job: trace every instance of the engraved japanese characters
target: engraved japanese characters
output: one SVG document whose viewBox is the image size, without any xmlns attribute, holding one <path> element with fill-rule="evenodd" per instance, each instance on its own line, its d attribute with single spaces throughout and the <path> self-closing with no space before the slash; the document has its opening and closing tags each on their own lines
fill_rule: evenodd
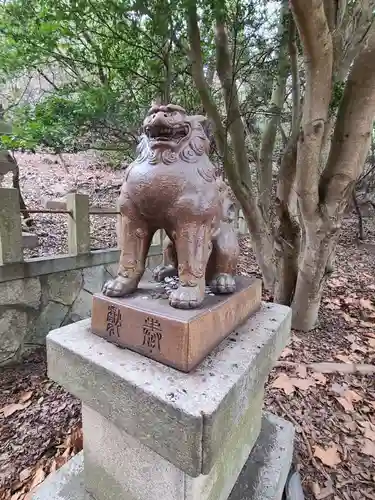
<svg viewBox="0 0 375 500">
<path fill-rule="evenodd" d="M 214 293 L 233 293 L 236 287 L 234 278 L 239 251 L 237 237 L 231 218 L 233 206 L 224 183 L 215 180 L 214 167 L 208 157 L 209 142 L 202 126 L 203 116 L 188 116 L 182 107 L 170 104 L 153 106 L 144 120 L 142 139 L 139 146 L 137 159 L 128 167 L 119 200 L 121 215 L 120 244 L 121 252 L 118 274 L 116 278 L 107 282 L 102 290 L 105 295 L 119 297 L 135 292 L 145 270 L 145 262 L 153 235 L 159 229 L 164 229 L 170 241 L 165 252 L 165 264 L 154 271 L 154 277 L 160 280 L 171 274 L 178 274 L 180 286 L 169 295 L 170 305 L 176 308 L 190 309 L 199 307 L 204 300 L 206 281 Z"/>
</svg>

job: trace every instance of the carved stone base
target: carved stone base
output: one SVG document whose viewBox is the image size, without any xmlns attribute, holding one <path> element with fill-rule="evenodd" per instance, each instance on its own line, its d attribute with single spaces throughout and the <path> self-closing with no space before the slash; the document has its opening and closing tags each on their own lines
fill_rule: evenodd
<svg viewBox="0 0 375 500">
<path fill-rule="evenodd" d="M 236 328 L 246 321 L 248 317 L 261 307 L 261 280 L 240 277 L 236 279 L 237 291 L 230 295 L 207 295 L 202 308 L 191 310 L 172 309 L 159 284 L 145 279 L 141 282 L 138 291 L 133 295 L 123 298 L 113 298 L 98 294 L 94 296 L 92 312 L 92 332 L 122 347 L 128 348 L 164 364 L 178 369 L 184 372 L 189 372 L 201 362 L 222 340 L 235 331 Z"/>
<path fill-rule="evenodd" d="M 294 433 L 293 427 L 289 422 L 266 412 L 263 416 L 262 429 L 255 446 L 249 456 L 227 500 L 281 500 L 283 493 L 284 487 L 290 467 L 293 453 Z M 32 500 L 95 500 L 85 489 L 84 461 L 83 452 L 73 458 L 59 470 L 48 477 L 32 496 Z M 150 484 L 158 484 L 158 476 L 154 479 L 148 468 L 145 473 L 148 477 L 143 483 L 149 485 L 150 494 L 149 498 L 157 498 Z M 129 497 L 118 497 L 115 492 L 112 497 L 118 500 Z M 112 487 L 108 491 L 108 495 L 111 495 Z M 164 490 L 161 496 L 166 499 Z"/>
</svg>

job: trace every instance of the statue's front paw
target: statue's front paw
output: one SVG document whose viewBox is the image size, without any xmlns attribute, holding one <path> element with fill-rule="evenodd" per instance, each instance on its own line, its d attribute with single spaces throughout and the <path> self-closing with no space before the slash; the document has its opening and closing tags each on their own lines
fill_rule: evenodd
<svg viewBox="0 0 375 500">
<path fill-rule="evenodd" d="M 114 279 L 107 281 L 104 285 L 102 291 L 104 295 L 109 296 L 115 297 L 119 297 L 133 293 L 137 289 L 138 283 L 138 279 L 130 278 L 126 278 L 119 276 Z"/>
<path fill-rule="evenodd" d="M 220 294 L 228 294 L 233 293 L 236 289 L 236 285 L 234 277 L 230 274 L 226 273 L 222 273 L 216 275 L 208 284 L 213 293 Z"/>
<path fill-rule="evenodd" d="M 204 299 L 204 288 L 202 292 L 199 286 L 189 287 L 191 286 L 180 286 L 175 290 L 173 290 L 169 297 L 169 302 L 172 307 L 180 309 L 191 309 L 198 308 L 202 303 Z"/>
<path fill-rule="evenodd" d="M 177 276 L 177 269 L 172 265 L 159 265 L 154 269 L 153 274 L 153 279 L 158 282 L 164 281 L 163 280 L 167 277 L 172 277 Z"/>
</svg>

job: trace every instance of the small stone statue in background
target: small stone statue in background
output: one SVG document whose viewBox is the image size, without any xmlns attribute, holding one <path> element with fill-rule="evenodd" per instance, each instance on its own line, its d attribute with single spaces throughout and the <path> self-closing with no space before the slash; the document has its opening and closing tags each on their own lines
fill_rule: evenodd
<svg viewBox="0 0 375 500">
<path fill-rule="evenodd" d="M 119 200 L 121 214 L 120 243 L 121 252 L 118 276 L 104 285 L 103 291 L 105 295 L 118 297 L 134 293 L 145 271 L 145 263 L 153 235 L 158 229 L 164 229 L 170 241 L 165 252 L 165 264 L 154 270 L 155 279 L 160 280 L 178 273 L 179 285 L 169 296 L 170 305 L 176 308 L 190 309 L 199 307 L 204 302 L 206 281 L 214 293 L 225 294 L 234 292 L 236 287 L 234 278 L 239 251 L 237 236 L 233 223 L 234 205 L 230 199 L 225 182 L 215 180 L 214 167 L 208 158 L 209 142 L 202 126 L 205 118 L 201 116 L 187 116 L 185 110 L 179 106 L 170 104 L 153 106 L 144 120 L 142 138 L 138 150 L 139 156 L 127 169 Z"/>
</svg>

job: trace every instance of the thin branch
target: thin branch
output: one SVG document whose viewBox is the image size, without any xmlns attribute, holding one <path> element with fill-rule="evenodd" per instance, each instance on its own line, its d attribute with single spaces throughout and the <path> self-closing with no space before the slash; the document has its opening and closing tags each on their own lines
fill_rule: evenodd
<svg viewBox="0 0 375 500">
<path fill-rule="evenodd" d="M 215 128 L 215 135 L 220 154 L 225 157 L 227 147 L 226 135 L 218 109 L 212 98 L 209 88 L 204 76 L 201 48 L 200 31 L 198 25 L 198 21 L 197 10 L 195 2 L 190 2 L 189 5 L 187 14 L 188 22 L 188 30 L 190 46 L 189 56 L 192 66 L 192 75 L 196 85 L 206 112 L 212 121 Z"/>
<path fill-rule="evenodd" d="M 41 70 L 37 68 L 35 68 L 40 75 L 54 88 L 54 90 L 58 91 L 59 89 L 55 83 Z"/>
<path fill-rule="evenodd" d="M 29 76 L 27 84 L 26 84 L 24 89 L 20 96 L 15 103 L 14 103 L 10 105 L 6 108 L 5 109 L 1 109 L 1 113 L 2 115 L 8 112 L 15 107 L 17 107 L 20 103 L 25 95 L 28 88 L 33 77 Z M 1 115 L 0 117 L 1 119 Z"/>
<path fill-rule="evenodd" d="M 290 67 L 292 82 L 292 134 L 294 134 L 298 131 L 300 122 L 300 106 L 301 102 L 300 89 L 300 81 L 298 71 L 298 54 L 296 40 L 296 26 L 293 18 L 290 18 L 289 29 L 288 47 L 290 62 Z"/>
</svg>

